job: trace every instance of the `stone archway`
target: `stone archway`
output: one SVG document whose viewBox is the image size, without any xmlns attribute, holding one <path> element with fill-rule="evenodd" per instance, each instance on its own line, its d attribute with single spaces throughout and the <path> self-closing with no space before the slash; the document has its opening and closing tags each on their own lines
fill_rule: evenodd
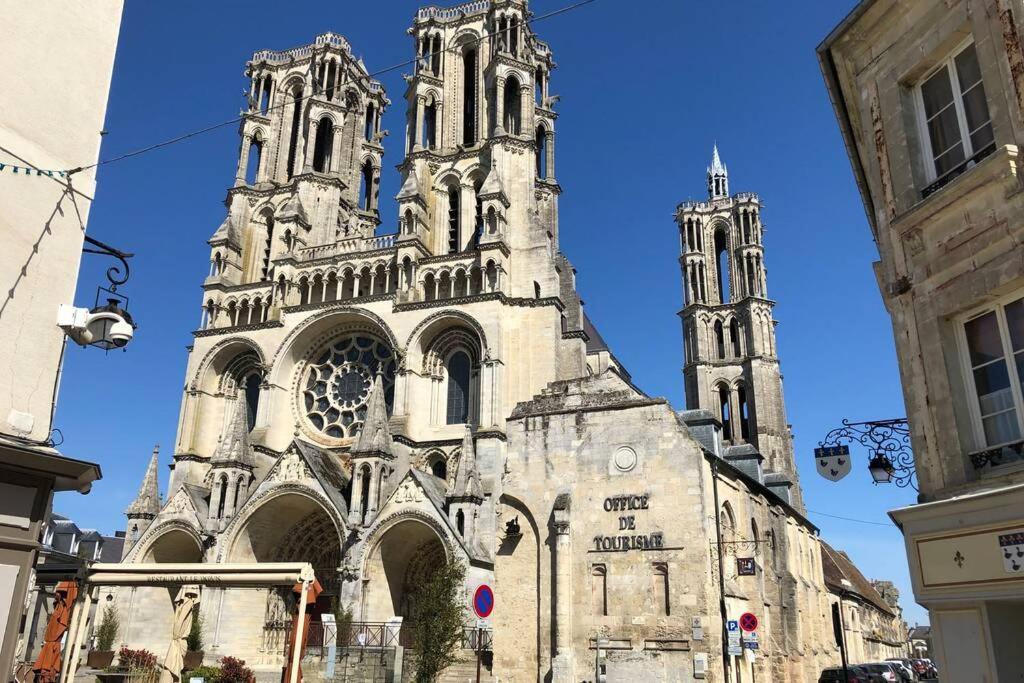
<svg viewBox="0 0 1024 683">
<path fill-rule="evenodd" d="M 166 648 L 173 621 L 176 588 L 140 586 L 118 590 L 118 606 L 123 631 L 120 635 L 123 643 L 131 647 L 147 649 L 162 656 Z M 157 529 L 155 533 L 137 553 L 137 562 L 161 564 L 202 562 L 204 552 L 198 535 L 191 529 L 173 523 L 164 530 Z"/>
<path fill-rule="evenodd" d="M 331 611 L 338 597 L 338 569 L 341 563 L 340 535 L 334 519 L 319 501 L 298 491 L 288 489 L 263 501 L 242 518 L 226 549 L 224 560 L 229 563 L 294 562 L 308 562 L 313 566 L 316 577 L 324 590 L 317 602 L 309 608 L 312 621 L 318 622 L 322 614 Z M 284 648 L 295 602 L 289 587 L 260 589 L 226 589 L 222 613 L 217 619 L 222 624 L 220 649 L 235 653 L 243 659 L 248 656 L 257 665 L 280 665 L 283 661 Z M 252 625 L 239 629 L 238 624 Z M 233 626 L 224 628 L 230 622 Z"/>
<path fill-rule="evenodd" d="M 395 617 L 409 618 L 418 590 L 448 558 L 445 545 L 436 531 L 429 525 L 417 519 L 406 519 L 397 522 L 385 530 L 368 555 L 363 568 L 363 592 L 361 604 L 361 620 L 368 622 L 383 622 Z"/>
</svg>

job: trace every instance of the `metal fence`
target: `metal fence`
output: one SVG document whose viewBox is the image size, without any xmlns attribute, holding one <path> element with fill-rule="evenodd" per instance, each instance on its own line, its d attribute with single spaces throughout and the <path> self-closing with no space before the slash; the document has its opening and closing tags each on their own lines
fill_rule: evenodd
<svg viewBox="0 0 1024 683">
<path fill-rule="evenodd" d="M 350 625 L 339 625 L 337 644 L 338 648 L 367 648 L 374 649 L 400 647 L 410 648 L 414 645 L 411 630 L 407 627 L 393 623 L 377 622 L 352 622 Z M 462 632 L 462 648 L 473 650 L 488 651 L 492 649 L 493 631 L 490 629 L 465 626 Z M 306 657 L 323 658 L 327 653 L 329 643 L 324 643 L 324 625 L 320 622 L 311 622 L 307 636 Z"/>
</svg>

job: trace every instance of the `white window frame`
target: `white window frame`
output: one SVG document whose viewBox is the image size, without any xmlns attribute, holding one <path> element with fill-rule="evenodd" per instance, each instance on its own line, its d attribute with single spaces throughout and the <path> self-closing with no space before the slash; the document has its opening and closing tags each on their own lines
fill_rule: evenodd
<svg viewBox="0 0 1024 683">
<path fill-rule="evenodd" d="M 1024 298 L 1024 290 L 1017 290 L 981 307 L 974 309 L 956 320 L 958 339 L 958 354 L 968 393 L 968 407 L 971 419 L 973 442 L 972 452 L 997 448 L 1024 440 L 1024 393 L 1018 376 L 1004 310 L 1006 305 Z M 995 444 L 987 444 L 979 403 L 977 389 L 971 363 L 966 328 L 967 323 L 991 312 L 995 312 L 1003 353 L 1003 359 L 1007 364 L 1010 385 L 1020 437 L 1016 440 Z"/>
<path fill-rule="evenodd" d="M 956 57 L 973 44 L 977 54 L 977 46 L 972 35 L 959 44 L 940 61 L 927 71 L 914 85 L 914 94 L 916 102 L 916 115 L 919 137 L 927 154 L 925 161 L 926 180 L 930 184 L 939 179 L 935 166 L 935 156 L 928 127 L 922 89 L 925 82 L 945 67 L 950 78 L 953 91 L 953 104 L 956 114 L 965 161 L 970 159 L 979 151 L 973 149 L 963 104 L 963 98 L 955 62 Z M 986 91 L 986 105 L 989 115 L 989 125 L 992 125 L 992 116 Z M 985 86 L 984 77 L 980 85 Z M 981 60 L 978 53 L 979 65 Z"/>
</svg>

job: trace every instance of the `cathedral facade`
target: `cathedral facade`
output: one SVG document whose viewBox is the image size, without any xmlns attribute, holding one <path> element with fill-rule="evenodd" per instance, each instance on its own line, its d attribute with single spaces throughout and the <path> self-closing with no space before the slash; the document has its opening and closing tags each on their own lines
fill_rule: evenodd
<svg viewBox="0 0 1024 683">
<path fill-rule="evenodd" d="M 210 240 L 210 273 L 203 285 L 202 322 L 190 351 L 168 495 L 160 497 L 155 453 L 128 516 L 125 562 L 311 562 L 324 589 L 312 619 L 340 605 L 358 623 L 399 623 L 415 604 L 417 588 L 441 561 L 458 561 L 466 567 L 466 602 L 481 583 L 493 587 L 496 606 L 483 625 L 493 632 L 493 661 L 485 676 L 494 681 L 594 681 L 598 642 L 610 680 L 815 680 L 819 669 L 837 660 L 816 529 L 805 517 L 784 407 L 765 273 L 759 200 L 752 194 L 728 194 L 728 175 L 715 150 L 706 201 L 680 204 L 677 215 L 686 302 L 683 311 L 687 410 L 638 390 L 583 310 L 571 263 L 560 250 L 551 49 L 533 33 L 523 0 L 479 0 L 455 8 L 421 8 L 409 30 L 417 61 L 404 93 L 406 116 L 397 217 L 382 217 L 377 209 L 385 135 L 380 118 L 391 102 L 342 36 L 328 33 L 295 50 L 255 52 L 247 67 L 251 82 L 235 183 L 227 192 L 227 215 Z M 207 655 L 242 657 L 268 680 L 280 672 L 288 613 L 284 594 L 271 590 L 207 588 L 202 597 Z M 173 611 L 165 588 L 119 590 L 123 643 L 163 652 Z M 758 647 L 730 647 L 725 623 L 749 611 L 759 617 Z"/>
</svg>

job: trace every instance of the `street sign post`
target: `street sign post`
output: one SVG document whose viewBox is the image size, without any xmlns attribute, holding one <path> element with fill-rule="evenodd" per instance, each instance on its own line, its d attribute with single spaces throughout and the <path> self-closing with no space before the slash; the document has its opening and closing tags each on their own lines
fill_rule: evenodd
<svg viewBox="0 0 1024 683">
<path fill-rule="evenodd" d="M 739 622 L 736 620 L 728 620 L 727 623 L 727 630 L 730 632 L 737 632 L 739 628 Z"/>
<path fill-rule="evenodd" d="M 818 473 L 825 478 L 834 482 L 838 481 L 847 475 L 851 470 L 850 454 L 848 445 L 821 447 L 815 449 L 815 460 Z"/>
<path fill-rule="evenodd" d="M 486 584 L 481 584 L 476 590 L 473 599 L 473 608 L 478 617 L 485 619 L 489 617 L 494 607 L 494 597 L 492 589 Z"/>
</svg>

